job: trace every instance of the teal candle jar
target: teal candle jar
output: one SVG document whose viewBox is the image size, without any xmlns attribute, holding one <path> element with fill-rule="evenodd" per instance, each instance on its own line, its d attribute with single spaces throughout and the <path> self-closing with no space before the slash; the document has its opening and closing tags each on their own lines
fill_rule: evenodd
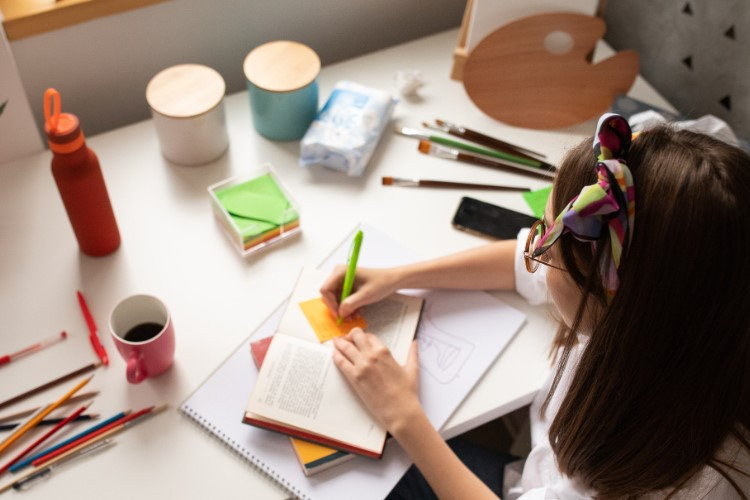
<svg viewBox="0 0 750 500">
<path fill-rule="evenodd" d="M 318 105 L 318 90 L 317 77 L 321 68 L 319 56 L 306 45 L 292 41 L 272 41 L 256 47 L 246 56 L 243 67 L 247 83 L 252 119 L 255 130 L 266 138 L 277 141 L 289 141 L 301 139 L 316 116 Z"/>
</svg>

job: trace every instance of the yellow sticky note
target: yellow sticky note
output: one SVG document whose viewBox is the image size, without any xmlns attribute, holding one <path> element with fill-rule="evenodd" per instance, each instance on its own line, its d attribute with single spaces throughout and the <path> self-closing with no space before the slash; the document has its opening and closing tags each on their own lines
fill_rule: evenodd
<svg viewBox="0 0 750 500">
<path fill-rule="evenodd" d="M 358 327 L 366 330 L 367 324 L 364 318 L 358 312 L 346 319 L 339 326 L 335 318 L 331 313 L 321 297 L 298 303 L 301 309 L 306 317 L 317 337 L 321 343 L 332 339 L 336 337 L 348 334 L 351 329 Z"/>
</svg>

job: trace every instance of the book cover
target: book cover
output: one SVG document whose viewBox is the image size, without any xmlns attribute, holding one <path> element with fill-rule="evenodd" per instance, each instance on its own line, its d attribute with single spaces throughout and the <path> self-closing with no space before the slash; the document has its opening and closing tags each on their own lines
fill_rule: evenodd
<svg viewBox="0 0 750 500">
<path fill-rule="evenodd" d="M 327 275 L 316 270 L 303 270 L 277 331 L 267 350 L 244 416 L 243 422 L 344 451 L 378 459 L 382 456 L 387 432 L 374 420 L 333 363 L 331 338 L 345 334 L 354 326 L 361 326 L 378 335 L 390 349 L 397 361 L 403 365 L 417 329 L 424 299 L 417 297 L 395 294 L 375 304 L 362 308 L 361 314 L 348 319 L 340 326 L 319 297 L 319 287 Z"/>
</svg>

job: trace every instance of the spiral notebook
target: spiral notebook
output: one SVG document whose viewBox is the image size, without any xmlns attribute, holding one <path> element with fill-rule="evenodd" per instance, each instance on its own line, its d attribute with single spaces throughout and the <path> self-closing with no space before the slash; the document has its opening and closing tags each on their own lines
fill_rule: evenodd
<svg viewBox="0 0 750 500">
<path fill-rule="evenodd" d="M 257 373 L 251 356 L 250 341 L 273 335 L 286 307 L 286 300 L 268 316 L 250 337 L 239 346 L 180 406 L 181 411 L 295 496 L 304 499 L 332 499 L 367 498 L 380 499 L 386 496 L 410 465 L 410 460 L 395 441 L 388 441 L 382 460 L 358 457 L 309 477 L 302 472 L 286 436 L 243 424 L 242 419 Z M 524 323 L 524 314 L 484 292 L 443 290 L 420 293 L 425 299 L 423 319 L 418 331 L 420 362 L 420 398 L 431 422 L 437 428 L 441 427 Z M 362 267 L 386 267 L 416 261 L 419 257 L 412 251 L 373 227 L 362 225 L 365 236 L 359 262 Z M 319 268 L 329 271 L 336 264 L 346 261 L 350 240 L 348 236 Z"/>
</svg>

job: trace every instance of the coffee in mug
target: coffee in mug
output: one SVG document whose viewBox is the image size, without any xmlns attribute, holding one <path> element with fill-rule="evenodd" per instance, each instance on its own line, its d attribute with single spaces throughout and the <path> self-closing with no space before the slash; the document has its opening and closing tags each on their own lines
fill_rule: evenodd
<svg viewBox="0 0 750 500">
<path fill-rule="evenodd" d="M 163 302 L 154 296 L 142 294 L 128 297 L 117 304 L 110 315 L 110 332 L 118 351 L 126 362 L 126 374 L 128 382 L 136 384 L 148 377 L 156 376 L 166 371 L 172 365 L 175 349 L 174 326 L 170 314 Z"/>
</svg>

